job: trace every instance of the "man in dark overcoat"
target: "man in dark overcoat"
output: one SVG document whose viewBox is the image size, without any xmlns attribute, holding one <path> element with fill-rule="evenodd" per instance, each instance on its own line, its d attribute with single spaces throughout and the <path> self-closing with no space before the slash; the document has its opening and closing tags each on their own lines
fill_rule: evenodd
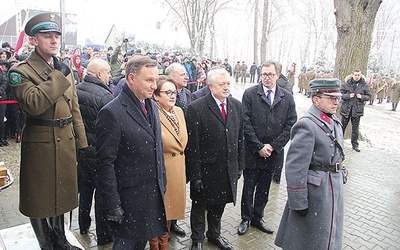
<svg viewBox="0 0 400 250">
<path fill-rule="evenodd" d="M 360 70 L 354 70 L 354 71 L 350 79 L 342 85 L 341 90 L 343 101 L 341 107 L 340 113 L 342 117 L 343 134 L 350 120 L 351 120 L 352 127 L 351 140 L 352 147 L 356 152 L 360 152 L 358 140 L 359 132 L 359 125 L 361 116 L 363 116 L 364 112 L 365 102 L 369 101 L 372 95 L 370 89 L 365 80 L 362 76 Z"/>
<path fill-rule="evenodd" d="M 110 72 L 111 68 L 107 61 L 102 59 L 92 59 L 87 66 L 87 74 L 81 83 L 77 85 L 77 94 L 79 101 L 79 105 L 83 121 L 85 125 L 85 129 L 89 147 L 82 151 L 78 152 L 78 165 L 79 209 L 78 223 L 81 234 L 87 234 L 91 224 L 91 218 L 90 214 L 93 201 L 93 196 L 96 186 L 93 177 L 93 169 L 96 162 L 96 158 L 95 154 L 96 150 L 96 128 L 95 124 L 98 113 L 105 105 L 113 99 L 113 95 L 109 87 L 109 80 L 111 76 Z M 104 245 L 112 241 L 109 231 L 104 210 L 100 208 L 98 191 L 95 194 L 95 215 L 97 242 L 98 245 Z"/>
<path fill-rule="evenodd" d="M 61 34 L 60 23 L 60 17 L 53 13 L 44 13 L 32 17 L 25 26 L 25 32 L 29 37 L 30 44 L 34 45 L 35 49 L 26 60 L 11 68 L 9 74 L 9 82 L 16 98 L 21 108 L 28 117 L 22 135 L 20 174 L 20 212 L 29 217 L 34 231 L 42 249 L 79 249 L 68 242 L 65 235 L 64 226 L 64 213 L 71 211 L 78 206 L 78 189 L 76 161 L 76 150 L 87 147 L 87 143 L 84 126 L 79 108 L 74 79 L 70 69 L 67 65 L 58 60 L 56 56 L 59 51 Z"/>
<path fill-rule="evenodd" d="M 208 231 L 206 235 L 209 242 L 222 249 L 234 249 L 221 235 L 221 218 L 226 204 L 231 202 L 236 203 L 237 182 L 244 165 L 243 123 L 241 103 L 237 100 L 230 96 L 230 75 L 224 68 L 212 69 L 208 74 L 207 81 L 211 91 L 210 93 L 189 104 L 187 111 L 185 115 L 187 124 L 189 138 L 186 152 L 186 167 L 187 179 L 190 183 L 190 196 L 192 200 L 192 205 L 190 218 L 192 234 L 192 249 L 201 249 L 205 231 L 205 215 L 207 210 Z"/>
<path fill-rule="evenodd" d="M 166 180 L 163 156 L 160 121 L 156 105 L 151 99 L 153 93 L 156 88 L 156 81 L 158 77 L 157 63 L 148 57 L 137 55 L 128 61 L 126 69 L 126 82 L 123 86 L 120 94 L 100 110 L 96 124 L 96 153 L 97 163 L 94 170 L 97 183 L 97 189 L 100 193 L 102 206 L 106 211 L 109 222 L 110 231 L 114 241 L 113 249 L 144 249 L 148 239 L 160 236 L 167 232 L 166 219 L 163 197 L 165 190 Z"/>
<path fill-rule="evenodd" d="M 341 95 L 339 91 L 341 82 L 337 79 L 314 79 L 310 84 L 311 98 L 313 104 L 305 115 L 296 122 L 291 131 L 291 140 L 286 160 L 286 175 L 288 199 L 283 213 L 275 241 L 276 245 L 286 250 L 319 250 L 323 249 L 342 250 L 344 202 L 342 169 L 343 152 L 343 133 L 339 119 L 335 115 Z"/>
<path fill-rule="evenodd" d="M 268 201 L 269 192 L 273 171 L 282 164 L 284 155 L 284 147 L 288 142 L 292 125 L 296 122 L 297 118 L 294 99 L 290 92 L 276 84 L 279 74 L 277 67 L 278 63 L 273 61 L 268 61 L 262 65 L 261 74 L 261 83 L 245 90 L 242 103 L 243 107 L 245 147 L 245 158 L 246 166 L 243 172 L 244 181 L 241 205 L 241 222 L 238 228 L 238 235 L 246 234 L 250 224 L 255 227 L 266 233 L 272 234 L 273 230 L 269 228 L 263 220 L 264 214 L 264 210 Z"/>
</svg>

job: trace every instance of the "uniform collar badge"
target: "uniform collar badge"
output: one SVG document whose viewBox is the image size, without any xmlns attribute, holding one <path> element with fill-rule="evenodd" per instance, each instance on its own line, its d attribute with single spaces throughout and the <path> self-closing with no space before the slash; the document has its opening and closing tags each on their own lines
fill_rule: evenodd
<svg viewBox="0 0 400 250">
<path fill-rule="evenodd" d="M 321 115 L 320 113 L 320 117 L 321 119 L 329 124 L 331 124 L 331 120 L 326 114 L 322 113 Z"/>
</svg>

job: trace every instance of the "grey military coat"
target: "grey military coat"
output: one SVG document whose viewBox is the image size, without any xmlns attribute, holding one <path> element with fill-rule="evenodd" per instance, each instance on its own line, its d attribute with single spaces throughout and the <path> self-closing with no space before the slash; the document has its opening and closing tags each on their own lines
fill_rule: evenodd
<svg viewBox="0 0 400 250">
<path fill-rule="evenodd" d="M 309 250 L 336 249 L 342 249 L 343 223 L 343 181 L 341 172 L 329 172 L 309 170 L 309 164 L 320 165 L 331 165 L 342 162 L 342 157 L 338 149 L 322 129 L 313 120 L 303 117 L 292 127 L 291 134 L 291 143 L 287 154 L 286 165 L 286 173 L 288 200 L 284 210 L 275 241 L 276 245 L 285 249 L 293 249 L 298 250 L 305 249 Z M 341 124 L 337 118 L 330 119 L 317 108 L 313 105 L 305 116 L 313 116 L 320 122 L 326 124 L 343 148 L 343 136 Z M 304 217 L 300 217 L 294 210 L 301 210 L 309 208 L 308 214 Z"/>
</svg>

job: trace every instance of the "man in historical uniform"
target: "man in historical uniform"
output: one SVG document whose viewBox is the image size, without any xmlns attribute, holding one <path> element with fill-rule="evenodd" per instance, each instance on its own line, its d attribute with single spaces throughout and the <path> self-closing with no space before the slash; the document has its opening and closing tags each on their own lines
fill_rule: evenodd
<svg viewBox="0 0 400 250">
<path fill-rule="evenodd" d="M 64 213 L 71 211 L 78 206 L 78 193 L 76 159 L 76 149 L 86 148 L 87 144 L 84 126 L 79 109 L 73 75 L 69 67 L 58 60 L 56 56 L 59 51 L 61 30 L 60 29 L 60 17 L 52 13 L 44 13 L 32 17 L 25 26 L 25 32 L 29 37 L 29 42 L 34 45 L 35 49 L 27 59 L 10 70 L 9 78 L 11 87 L 20 106 L 27 116 L 26 125 L 23 131 L 21 150 L 20 183 L 20 212 L 29 217 L 34 231 L 42 249 L 80 249 L 71 245 L 65 237 L 64 224 Z"/>
<path fill-rule="evenodd" d="M 241 83 L 246 83 L 246 78 L 247 80 L 246 74 L 248 67 L 245 63 L 245 62 L 244 60 L 240 66 L 240 69 Z"/>
<path fill-rule="evenodd" d="M 314 250 L 327 249 L 338 250 L 342 249 L 343 227 L 343 178 L 341 170 L 343 158 L 343 134 L 340 122 L 335 115 L 341 95 L 339 91 L 341 82 L 337 79 L 316 79 L 310 82 L 312 106 L 304 116 L 296 122 L 291 131 L 291 140 L 286 160 L 286 175 L 288 199 L 282 217 L 275 241 L 276 245 L 286 250 Z"/>
<path fill-rule="evenodd" d="M 241 65 L 239 60 L 235 65 L 234 68 L 234 73 L 235 81 L 238 82 L 240 75 L 240 71 Z"/>
<path fill-rule="evenodd" d="M 312 67 L 310 67 L 307 71 L 305 75 L 306 79 L 304 88 L 305 90 L 305 95 L 308 97 L 310 97 L 310 84 L 309 86 L 310 81 L 316 78 L 316 73 Z"/>
<path fill-rule="evenodd" d="M 400 96 L 400 79 L 398 78 L 396 78 L 394 83 L 392 87 L 392 95 L 391 97 L 392 107 L 391 111 L 396 111 Z"/>
<path fill-rule="evenodd" d="M 378 104 L 382 104 L 383 100 L 385 96 L 385 92 L 387 88 L 387 86 L 386 79 L 381 76 L 380 76 L 377 81 L 376 99 L 378 99 Z"/>
<path fill-rule="evenodd" d="M 343 134 L 350 120 L 352 125 L 351 141 L 352 147 L 356 152 L 360 152 L 358 140 L 360 119 L 363 115 L 364 111 L 365 102 L 369 101 L 371 97 L 371 92 L 360 70 L 354 70 L 352 76 L 342 85 L 340 90 L 343 95 L 343 101 L 341 107 L 340 113 L 342 117 Z"/>
</svg>

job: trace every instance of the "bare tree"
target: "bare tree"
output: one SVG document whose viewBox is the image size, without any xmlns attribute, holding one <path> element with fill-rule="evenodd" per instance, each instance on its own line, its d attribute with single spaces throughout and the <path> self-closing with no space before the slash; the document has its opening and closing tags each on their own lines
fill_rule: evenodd
<svg viewBox="0 0 400 250">
<path fill-rule="evenodd" d="M 306 37 L 306 42 L 302 47 L 300 52 L 302 65 L 305 63 L 309 64 L 313 64 L 317 60 L 318 52 L 321 50 L 326 50 L 329 43 L 332 40 L 334 32 L 332 9 L 330 0 L 306 0 L 302 1 L 303 5 L 296 9 L 297 14 L 300 18 L 305 26 L 307 31 L 303 33 Z"/>
<path fill-rule="evenodd" d="M 269 22 L 269 0 L 264 0 L 263 10 L 262 21 L 262 25 L 260 49 L 260 56 L 261 62 L 265 62 L 266 60 L 266 52 L 268 38 L 267 37 L 267 33 Z"/>
<path fill-rule="evenodd" d="M 223 9 L 231 0 L 204 0 L 200 1 L 196 0 L 165 0 L 165 2 L 173 13 L 177 16 L 181 23 L 185 28 L 189 38 L 191 47 L 194 52 L 201 55 L 204 53 L 204 49 L 206 37 L 209 28 L 212 27 L 212 23 L 215 19 L 215 15 Z"/>
<path fill-rule="evenodd" d="M 258 59 L 258 28 L 259 10 L 259 0 L 254 0 L 254 18 L 253 37 L 253 42 L 254 50 L 253 54 L 254 58 L 253 60 L 256 64 L 257 65 L 259 64 Z"/>
<path fill-rule="evenodd" d="M 368 56 L 371 48 L 372 34 L 376 15 L 383 0 L 334 0 L 336 20 L 336 26 L 338 34 L 337 43 L 337 49 L 335 67 L 334 76 L 340 79 L 344 80 L 344 77 L 356 69 L 360 69 L 363 73 L 367 71 Z"/>
<path fill-rule="evenodd" d="M 393 49 L 396 39 L 396 27 L 400 27 L 400 16 L 396 13 L 399 13 L 400 9 L 400 5 L 395 1 L 386 1 L 380 8 L 377 14 L 375 22 L 375 26 L 373 34 L 373 38 L 371 48 L 370 58 L 369 62 L 373 64 L 375 60 L 377 68 L 376 66 L 375 70 L 378 69 L 390 68 L 395 69 L 395 67 L 392 63 L 392 59 Z M 392 48 L 389 53 L 388 48 Z"/>
</svg>

